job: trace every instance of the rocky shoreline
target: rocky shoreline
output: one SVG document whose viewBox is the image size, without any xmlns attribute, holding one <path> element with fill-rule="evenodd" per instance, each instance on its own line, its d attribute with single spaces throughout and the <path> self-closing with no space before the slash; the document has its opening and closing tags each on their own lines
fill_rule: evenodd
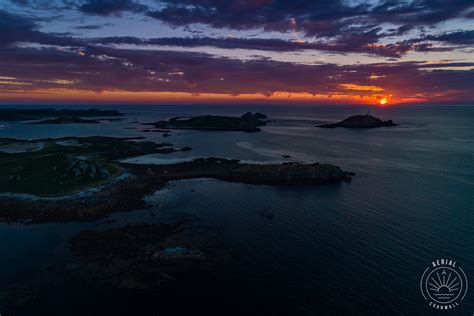
<svg viewBox="0 0 474 316">
<path fill-rule="evenodd" d="M 234 160 L 211 157 L 207 158 L 199 158 L 192 161 L 166 165 L 120 164 L 134 174 L 151 177 L 167 181 L 183 179 L 202 178 L 213 178 L 219 180 L 230 182 L 236 182 L 260 185 L 313 185 L 330 182 L 350 181 L 353 173 L 345 172 L 339 167 L 333 165 L 316 163 L 310 164 L 291 162 L 279 164 L 256 164 L 242 163 L 238 160 Z"/>
<path fill-rule="evenodd" d="M 130 177 L 91 194 L 67 199 L 55 200 L 38 198 L 34 200 L 23 199 L 11 197 L 0 197 L 0 220 L 8 222 L 43 223 L 52 222 L 84 222 L 96 220 L 115 212 L 123 212 L 144 209 L 150 206 L 144 201 L 144 197 L 163 187 L 170 181 L 175 180 L 199 178 L 211 178 L 224 181 L 252 184 L 277 185 L 317 185 L 325 183 L 335 183 L 343 181 L 350 181 L 353 173 L 345 172 L 339 167 L 325 164 L 314 164 L 286 163 L 278 165 L 267 165 L 245 164 L 241 163 L 237 160 L 232 160 L 216 158 L 200 158 L 193 161 L 168 165 L 146 165 L 118 163 L 119 167 L 130 173 Z"/>
</svg>

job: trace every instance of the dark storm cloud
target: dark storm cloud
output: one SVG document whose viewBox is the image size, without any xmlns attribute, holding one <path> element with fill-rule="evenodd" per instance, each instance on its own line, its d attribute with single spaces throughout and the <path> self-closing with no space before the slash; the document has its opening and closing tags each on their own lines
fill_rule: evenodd
<svg viewBox="0 0 474 316">
<path fill-rule="evenodd" d="M 137 0 L 88 0 L 78 1 L 62 0 L 55 3 L 77 8 L 86 14 L 101 15 L 113 15 L 126 11 L 143 12 L 172 25 L 188 26 L 194 23 L 203 23 L 213 27 L 245 30 L 259 28 L 275 31 L 302 31 L 309 37 L 317 37 L 307 42 L 295 42 L 276 39 L 238 38 L 215 38 L 207 37 L 151 39 L 123 38 L 121 43 L 167 45 L 189 47 L 208 46 L 229 49 L 235 48 L 282 52 L 314 49 L 346 54 L 359 53 L 392 58 L 399 58 L 410 51 L 431 51 L 448 49 L 436 47 L 428 41 L 458 42 L 470 34 L 452 34 L 450 39 L 444 35 L 380 44 L 381 39 L 388 36 L 401 36 L 417 28 L 421 21 L 428 21 L 427 15 L 445 19 L 465 13 L 468 8 L 473 6 L 472 1 L 455 0 L 451 1 L 428 1 L 420 0 L 403 3 L 391 1 L 384 1 L 375 6 L 366 4 L 349 7 L 345 1 L 302 0 L 298 1 L 278 0 L 166 0 L 159 2 L 164 8 L 150 13 L 144 3 Z M 0 33 L 5 34 L 0 40 L 0 45 L 23 41 L 37 42 L 41 44 L 83 46 L 89 46 L 84 40 L 39 32 L 35 21 L 3 12 L 7 18 L 0 22 Z M 384 21 L 399 23 L 400 26 L 385 31 L 378 25 Z M 76 26 L 78 30 L 99 30 L 99 25 Z M 90 40 L 93 42 L 114 43 L 112 38 Z M 37 5 L 45 0 L 29 0 Z M 448 10 L 444 16 L 439 11 L 444 9 Z M 420 21 L 411 22 L 419 17 Z"/>
<path fill-rule="evenodd" d="M 444 42 L 452 44 L 461 45 L 473 45 L 474 43 L 474 30 L 460 30 L 460 31 L 445 33 L 437 35 L 432 35 L 425 37 L 425 39 L 430 40 Z"/>
<path fill-rule="evenodd" d="M 20 16 L 14 15 L 4 11 L 0 11 L 0 46 L 4 46 L 18 42 L 31 42 L 50 45 L 87 47 L 94 43 L 107 44 L 165 45 L 189 47 L 209 46 L 228 49 L 250 49 L 268 51 L 283 52 L 303 50 L 321 50 L 342 53 L 355 52 L 390 57 L 400 57 L 408 51 L 416 49 L 416 45 L 408 43 L 401 43 L 382 45 L 371 45 L 378 41 L 380 28 L 376 28 L 366 31 L 356 28 L 352 28 L 345 34 L 332 41 L 306 42 L 296 42 L 277 39 L 243 38 L 214 38 L 208 37 L 140 39 L 133 37 L 114 37 L 90 39 L 79 39 L 63 35 L 49 34 L 38 31 L 37 21 Z M 97 25 L 87 26 L 79 26 L 80 29 L 96 29 Z"/>
<path fill-rule="evenodd" d="M 11 3 L 31 9 L 50 10 L 54 10 L 73 9 L 77 8 L 77 1 L 73 0 L 10 0 Z"/>
<path fill-rule="evenodd" d="M 149 12 L 148 15 L 152 17 L 174 25 L 185 25 L 195 23 L 206 24 L 216 28 L 247 29 L 261 28 L 280 31 L 299 30 L 305 32 L 309 35 L 325 36 L 337 34 L 341 27 L 359 23 L 365 24 L 391 22 L 396 24 L 431 25 L 438 22 L 462 16 L 469 9 L 474 7 L 473 0 L 417 0 L 408 2 L 392 1 L 381 1 L 378 5 L 374 6 L 363 4 L 351 7 L 344 1 L 303 0 L 299 1 L 289 0 L 261 0 L 257 1 L 243 0 L 231 0 L 227 1 L 215 0 L 165 0 L 166 5 L 163 9 Z M 407 29 L 400 29 L 401 33 Z"/>
<path fill-rule="evenodd" d="M 337 36 L 328 40 L 306 41 L 289 41 L 278 39 L 252 38 L 240 38 L 230 37 L 224 38 L 196 37 L 180 38 L 176 37 L 166 38 L 143 39 L 132 37 L 112 37 L 83 39 L 75 38 L 61 34 L 44 33 L 38 30 L 38 21 L 34 19 L 16 15 L 0 10 L 0 46 L 4 46 L 18 42 L 30 42 L 48 45 L 67 46 L 88 47 L 95 44 L 125 44 L 148 45 L 162 45 L 186 47 L 214 47 L 226 49 L 248 49 L 278 52 L 285 52 L 305 50 L 316 50 L 327 51 L 345 54 L 350 53 L 360 53 L 395 58 L 399 58 L 410 51 L 423 51 L 444 50 L 448 48 L 435 48 L 431 43 L 425 43 L 426 40 L 435 41 L 435 40 L 456 43 L 463 41 L 472 41 L 472 32 L 462 31 L 419 39 L 388 44 L 378 44 L 379 39 L 386 35 L 379 26 L 362 27 L 349 26 Z M 413 27 L 405 25 L 400 28 L 388 31 L 397 34 L 409 31 Z M 99 29 L 102 25 L 83 25 L 75 28 L 84 30 Z"/>
<path fill-rule="evenodd" d="M 214 47 L 226 49 L 247 49 L 277 52 L 285 52 L 307 50 L 319 50 L 340 53 L 360 53 L 388 57 L 400 57 L 407 52 L 411 50 L 418 50 L 419 44 L 405 42 L 393 44 L 379 45 L 372 45 L 371 34 L 364 34 L 356 35 L 352 34 L 343 37 L 338 40 L 330 42 L 326 41 L 316 42 L 294 41 L 289 41 L 278 39 L 250 38 L 239 38 L 231 37 L 225 38 L 193 37 L 181 38 L 177 37 L 167 38 L 140 39 L 135 37 L 110 37 L 91 39 L 90 42 L 94 42 L 98 44 L 122 44 L 145 45 L 172 46 L 185 47 Z"/>
<path fill-rule="evenodd" d="M 409 32 L 415 28 L 413 25 L 405 24 L 407 25 L 403 25 L 395 29 L 391 29 L 386 33 L 384 34 L 387 36 L 400 36 L 405 34 Z"/>
<path fill-rule="evenodd" d="M 129 11 L 138 12 L 143 11 L 147 9 L 147 7 L 131 0 L 89 0 L 78 8 L 82 11 L 87 14 L 100 15 L 110 15 L 119 13 L 125 11 Z"/>
<path fill-rule="evenodd" d="M 72 46 L 83 45 L 82 41 L 69 37 L 60 35 L 50 34 L 38 31 L 37 21 L 33 19 L 17 15 L 1 10 L 0 11 L 0 47 L 7 46 L 19 42 L 30 42 L 49 45 Z"/>
<path fill-rule="evenodd" d="M 283 50 L 300 49 L 316 49 L 344 53 L 362 53 L 394 58 L 399 58 L 409 51 L 418 51 L 443 50 L 421 40 L 397 42 L 383 45 L 379 44 L 382 38 L 390 36 L 401 36 L 423 26 L 433 26 L 435 23 L 457 17 L 465 16 L 470 8 L 474 8 L 474 2 L 463 0 L 446 1 L 442 0 L 419 0 L 407 2 L 393 1 L 380 1 L 376 6 L 364 3 L 350 7 L 346 1 L 297 0 L 261 0 L 257 1 L 243 0 L 165 0 L 166 6 L 160 10 L 147 12 L 149 16 L 172 25 L 185 26 L 196 23 L 205 24 L 215 28 L 225 28 L 241 30 L 247 30 L 261 28 L 267 31 L 277 31 L 281 32 L 296 31 L 302 32 L 308 37 L 315 37 L 321 41 L 315 44 L 297 45 L 292 43 L 268 42 L 261 46 L 265 50 L 272 50 L 276 48 Z M 219 47 L 236 45 L 244 48 L 248 45 L 257 47 L 257 42 L 247 42 L 235 40 L 219 40 L 210 45 Z M 384 32 L 379 25 L 388 22 L 399 26 Z M 186 45 L 192 45 L 187 40 Z"/>
<path fill-rule="evenodd" d="M 76 26 L 75 29 L 80 30 L 98 30 L 106 26 L 112 26 L 114 25 L 109 23 L 107 24 L 94 24 L 84 25 Z"/>
<path fill-rule="evenodd" d="M 352 17 L 359 14 L 363 14 L 369 8 L 365 5 L 361 5 L 351 8 L 345 6 L 339 1 L 304 0 L 298 1 L 277 0 L 237 1 L 229 1 L 207 0 L 202 1 L 192 0 L 179 0 L 177 1 L 165 1 L 168 5 L 161 10 L 149 12 L 148 15 L 152 17 L 174 25 L 185 25 L 195 23 L 207 24 L 213 27 L 219 28 L 246 29 L 263 28 L 267 30 L 286 31 L 294 29 L 300 29 L 310 34 L 325 34 L 330 35 L 335 33 L 338 26 L 346 25 L 346 23 L 339 21 L 339 19 Z"/>
<path fill-rule="evenodd" d="M 24 18 L 20 16 L 11 14 L 5 11 L 0 10 L 0 47 L 16 42 L 18 39 L 33 38 L 38 37 L 40 33 L 36 30 L 36 23 L 30 20 Z"/>
<path fill-rule="evenodd" d="M 461 17 L 465 14 L 467 10 L 474 7 L 472 0 L 418 0 L 402 3 L 399 1 L 388 0 L 370 10 L 373 19 L 382 22 L 390 22 L 399 24 L 406 23 L 417 25 L 431 25 L 436 23 L 454 18 Z"/>
<path fill-rule="evenodd" d="M 391 93 L 405 97 L 424 96 L 433 100 L 474 100 L 470 91 L 474 83 L 474 70 L 450 70 L 447 63 L 433 64 L 410 62 L 342 66 L 334 64 L 304 65 L 265 59 L 245 61 L 216 57 L 208 54 L 190 53 L 186 52 L 125 50 L 100 47 L 93 47 L 84 51 L 85 55 L 72 51 L 10 47 L 0 51 L 0 67 L 2 76 L 15 78 L 21 82 L 27 82 L 29 86 L 13 86 L 9 89 L 26 89 L 64 87 L 56 81 L 71 81 L 66 87 L 96 91 L 113 90 L 158 92 L 225 93 L 236 95 L 246 93 L 257 93 L 268 96 L 277 91 L 285 91 L 291 93 L 303 92 L 332 95 L 337 94 L 370 95 L 374 91 L 355 91 L 344 88 L 343 84 L 368 85 L 376 85 Z M 473 67 L 474 63 L 454 63 L 450 66 L 463 67 Z M 375 81 L 369 78 L 374 75 L 380 77 Z"/>
</svg>

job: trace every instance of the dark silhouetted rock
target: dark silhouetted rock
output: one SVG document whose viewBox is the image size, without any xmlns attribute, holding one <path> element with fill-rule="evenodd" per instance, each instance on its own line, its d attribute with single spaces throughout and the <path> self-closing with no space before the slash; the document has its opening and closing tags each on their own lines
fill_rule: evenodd
<svg viewBox="0 0 474 316">
<path fill-rule="evenodd" d="M 328 124 L 317 126 L 323 128 L 334 128 L 338 127 L 353 128 L 367 128 L 388 127 L 397 126 L 392 120 L 384 121 L 368 114 L 365 115 L 358 115 L 352 116 L 338 123 Z"/>
<path fill-rule="evenodd" d="M 258 112 L 254 114 L 254 118 L 255 117 L 259 119 L 266 119 L 267 117 L 266 115 L 259 112 Z"/>
</svg>

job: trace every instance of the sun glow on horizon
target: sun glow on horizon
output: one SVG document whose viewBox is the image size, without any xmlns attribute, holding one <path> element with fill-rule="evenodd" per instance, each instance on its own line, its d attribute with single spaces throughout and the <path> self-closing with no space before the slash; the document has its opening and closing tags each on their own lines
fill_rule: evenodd
<svg viewBox="0 0 474 316">
<path fill-rule="evenodd" d="M 134 91 L 112 90 L 95 91 L 70 88 L 65 84 L 63 88 L 37 89 L 28 90 L 20 89 L 15 92 L 5 92 L 0 90 L 0 103 L 30 102 L 79 103 L 150 104 L 187 104 L 219 103 L 223 104 L 232 103 L 236 104 L 241 103 L 289 103 L 326 104 L 343 104 L 387 106 L 405 103 L 420 103 L 428 101 L 423 96 L 411 97 L 395 97 L 391 94 L 368 94 L 364 95 L 347 93 L 319 94 L 306 93 L 302 92 L 276 91 L 270 94 L 256 93 L 233 94 L 210 92 L 203 93 L 147 91 L 147 92 Z"/>
</svg>

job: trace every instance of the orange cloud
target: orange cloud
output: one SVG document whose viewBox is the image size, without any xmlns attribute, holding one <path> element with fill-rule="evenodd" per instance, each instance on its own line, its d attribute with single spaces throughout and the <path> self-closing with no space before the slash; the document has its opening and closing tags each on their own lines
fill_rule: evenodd
<svg viewBox="0 0 474 316">
<path fill-rule="evenodd" d="M 338 85 L 347 90 L 367 91 L 383 91 L 384 89 L 380 87 L 376 86 L 368 85 L 361 85 L 349 83 L 345 84 L 339 84 L 341 85 Z"/>
</svg>

